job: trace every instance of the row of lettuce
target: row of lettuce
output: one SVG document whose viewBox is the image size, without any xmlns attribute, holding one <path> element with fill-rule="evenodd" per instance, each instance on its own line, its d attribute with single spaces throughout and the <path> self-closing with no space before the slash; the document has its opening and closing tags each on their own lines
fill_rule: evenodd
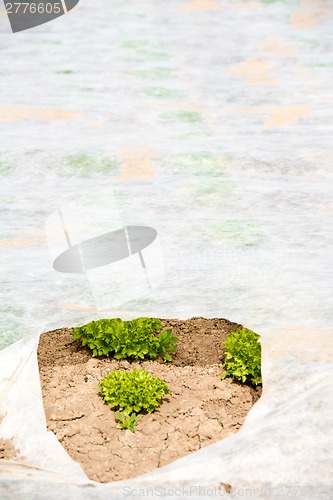
<svg viewBox="0 0 333 500">
<path fill-rule="evenodd" d="M 93 357 L 112 357 L 118 360 L 136 361 L 140 360 L 161 358 L 165 362 L 172 362 L 172 355 L 177 349 L 178 338 L 174 336 L 171 329 L 164 329 L 160 319 L 143 317 L 127 321 L 117 318 L 97 320 L 73 329 L 71 335 L 89 349 Z M 154 412 L 160 405 L 164 396 L 172 393 L 166 382 L 152 375 L 144 369 L 133 369 L 132 371 L 120 370 L 114 370 L 106 375 L 99 383 L 99 392 L 103 398 L 105 403 L 116 410 L 117 427 L 121 429 L 129 429 L 133 432 L 138 421 L 143 415 Z M 259 335 L 246 328 L 242 328 L 229 333 L 224 342 L 224 370 L 220 378 L 230 377 L 238 382 L 255 386 L 262 383 L 261 372 L 261 346 L 259 342 Z"/>
</svg>

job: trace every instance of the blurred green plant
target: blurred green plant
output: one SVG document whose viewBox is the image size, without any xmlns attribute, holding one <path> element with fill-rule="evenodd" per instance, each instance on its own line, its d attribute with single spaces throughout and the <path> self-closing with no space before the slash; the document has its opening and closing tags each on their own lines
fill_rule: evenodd
<svg viewBox="0 0 333 500">
<path fill-rule="evenodd" d="M 63 75 L 73 74 L 74 72 L 75 71 L 68 69 L 64 69 L 66 70 L 59 70 L 55 72 L 58 74 L 65 74 Z"/>
<path fill-rule="evenodd" d="M 122 46 L 127 51 L 127 55 L 126 59 L 129 60 L 142 62 L 145 61 L 156 61 L 165 60 L 169 59 L 169 54 L 161 49 L 163 49 L 163 44 L 161 43 L 149 40 L 128 40 L 123 43 Z"/>
<path fill-rule="evenodd" d="M 246 248 L 255 248 L 260 246 L 264 241 L 264 234 L 262 230 L 258 225 L 246 220 L 228 219 L 230 220 L 225 220 L 206 228 L 203 235 L 212 238 L 225 241 L 229 240 L 241 247 Z"/>
<path fill-rule="evenodd" d="M 14 158 L 11 156 L 7 154 L 0 152 L 0 175 L 7 175 L 11 173 L 15 170 L 15 166 Z"/>
<path fill-rule="evenodd" d="M 61 173 L 66 176 L 72 176 L 88 177 L 94 175 L 104 175 L 115 174 L 119 168 L 119 161 L 114 157 L 85 152 L 79 152 L 70 155 L 64 159 L 64 165 Z"/>
<path fill-rule="evenodd" d="M 170 79 L 172 76 L 172 71 L 170 68 L 164 67 L 155 67 L 155 68 L 136 70 L 131 71 L 131 74 L 138 77 L 145 79 L 162 80 L 166 79 Z"/>
<path fill-rule="evenodd" d="M 174 122 L 191 123 L 200 122 L 202 121 L 202 117 L 201 113 L 195 111 L 179 110 L 174 110 L 176 111 L 172 111 L 164 112 L 160 114 L 160 118 L 163 122 L 170 123 Z"/>
<path fill-rule="evenodd" d="M 225 157 L 215 155 L 207 151 L 202 151 L 200 152 L 177 155 L 172 156 L 169 160 L 169 163 L 173 171 L 177 174 L 187 174 L 204 176 L 205 178 L 213 176 L 220 176 L 225 173 L 226 161 Z"/>
<path fill-rule="evenodd" d="M 297 2 L 297 0 L 259 0 L 262 2 L 260 3 L 268 4 L 281 3 L 292 4 L 296 4 Z"/>
<path fill-rule="evenodd" d="M 182 98 L 184 94 L 180 91 L 175 89 L 163 87 L 147 87 L 143 89 L 143 91 L 147 96 L 152 97 L 163 99 L 174 98 Z"/>
</svg>

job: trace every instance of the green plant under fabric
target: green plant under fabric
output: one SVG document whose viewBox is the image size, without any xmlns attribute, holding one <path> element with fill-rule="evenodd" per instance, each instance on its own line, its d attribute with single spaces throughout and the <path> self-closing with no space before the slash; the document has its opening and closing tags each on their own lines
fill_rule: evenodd
<svg viewBox="0 0 333 500">
<path fill-rule="evenodd" d="M 225 351 L 225 359 L 224 364 L 225 372 L 223 373 L 221 378 L 223 379 L 229 376 L 238 381 L 244 382 L 248 382 L 253 385 L 257 385 L 262 383 L 261 370 L 261 346 L 259 342 L 260 336 L 252 331 L 245 328 L 241 328 L 243 329 L 234 331 L 228 334 L 224 343 Z"/>
<path fill-rule="evenodd" d="M 171 353 L 176 349 L 176 345 L 178 338 L 172 335 L 172 329 L 162 331 L 157 334 L 162 328 L 162 324 L 158 319 L 152 318 L 139 318 L 128 321 L 124 321 L 119 318 L 113 319 L 102 319 L 97 321 L 93 321 L 80 327 L 73 328 L 72 334 L 74 339 L 80 339 L 83 346 L 89 347 L 92 351 L 92 356 L 112 356 L 117 359 L 131 359 L 135 360 L 147 358 L 154 359 L 160 356 L 166 361 L 172 361 Z"/>
<path fill-rule="evenodd" d="M 99 384 L 100 393 L 103 397 L 107 405 L 120 409 L 114 414 L 119 421 L 117 427 L 121 429 L 128 429 L 133 432 L 138 421 L 142 416 L 139 412 L 151 413 L 158 408 L 164 395 L 171 394 L 171 390 L 164 381 L 152 375 L 143 369 L 135 369 L 131 372 L 116 370 L 104 377 Z"/>
</svg>

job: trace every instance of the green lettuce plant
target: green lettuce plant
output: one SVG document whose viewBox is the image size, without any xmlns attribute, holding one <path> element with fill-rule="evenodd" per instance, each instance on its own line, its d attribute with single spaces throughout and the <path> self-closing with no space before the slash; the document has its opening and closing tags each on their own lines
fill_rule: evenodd
<svg viewBox="0 0 333 500">
<path fill-rule="evenodd" d="M 133 432 L 138 419 L 141 418 L 140 412 L 147 413 L 151 413 L 158 408 L 164 395 L 171 394 L 171 390 L 164 381 L 150 374 L 144 369 L 135 369 L 130 372 L 119 370 L 114 370 L 100 381 L 99 388 L 99 392 L 103 397 L 106 404 L 119 410 L 115 415 L 119 422 L 117 427 L 123 429 L 129 429 Z"/>
<path fill-rule="evenodd" d="M 231 332 L 228 334 L 224 343 L 225 351 L 225 355 L 224 366 L 225 370 L 221 378 L 223 379 L 229 376 L 238 381 L 245 382 L 255 385 L 262 383 L 261 370 L 261 346 L 259 342 L 260 336 L 252 331 L 245 328 Z"/>
<path fill-rule="evenodd" d="M 160 356 L 166 361 L 172 361 L 171 353 L 176 349 L 178 338 L 172 335 L 172 329 L 161 331 L 162 325 L 158 319 L 152 318 L 139 318 L 128 321 L 124 321 L 119 318 L 114 319 L 102 319 L 97 321 L 93 321 L 80 327 L 73 328 L 72 334 L 74 339 L 80 339 L 83 346 L 89 347 L 92 351 L 92 356 L 112 356 L 117 359 L 131 359 L 135 360 L 147 358 L 154 359 Z"/>
<path fill-rule="evenodd" d="M 138 415 L 135 413 L 130 413 L 117 411 L 116 413 L 115 411 L 115 417 L 116 417 L 118 421 L 117 428 L 122 429 L 127 429 L 132 431 L 133 433 L 138 420 L 144 415 Z"/>
</svg>

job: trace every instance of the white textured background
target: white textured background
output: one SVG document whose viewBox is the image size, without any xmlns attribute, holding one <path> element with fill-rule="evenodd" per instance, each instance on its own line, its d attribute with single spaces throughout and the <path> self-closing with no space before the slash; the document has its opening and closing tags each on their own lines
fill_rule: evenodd
<svg viewBox="0 0 333 500">
<path fill-rule="evenodd" d="M 241 434 L 216 446 L 215 466 L 203 471 L 201 464 L 214 454 L 209 450 L 186 459 L 190 465 L 198 460 L 201 476 L 195 466 L 186 474 L 180 465 L 168 466 L 167 481 L 197 478 L 210 484 L 219 473 L 241 485 L 253 482 L 331 484 L 333 458 L 329 443 L 332 436 L 332 390 L 327 383 L 332 373 L 332 288 L 333 148 L 332 144 L 333 14 L 332 1 L 202 0 L 82 1 L 71 13 L 37 29 L 12 35 L 3 7 L 0 2 L 0 252 L 1 260 L 0 317 L 0 347 L 5 347 L 29 333 L 85 322 L 102 315 L 95 307 L 90 288 L 81 277 L 64 276 L 52 270 L 45 235 L 45 221 L 56 208 L 74 200 L 81 203 L 83 224 L 87 199 L 95 199 L 97 228 L 108 228 L 108 214 L 100 201 L 114 194 L 123 223 L 148 225 L 157 228 L 164 258 L 165 280 L 154 292 L 128 301 L 125 293 L 122 306 L 112 304 L 103 315 L 129 317 L 150 315 L 186 318 L 193 315 L 228 318 L 252 328 L 262 336 L 265 392 Z M 322 491 L 319 498 L 332 498 L 332 491 Z"/>
</svg>

